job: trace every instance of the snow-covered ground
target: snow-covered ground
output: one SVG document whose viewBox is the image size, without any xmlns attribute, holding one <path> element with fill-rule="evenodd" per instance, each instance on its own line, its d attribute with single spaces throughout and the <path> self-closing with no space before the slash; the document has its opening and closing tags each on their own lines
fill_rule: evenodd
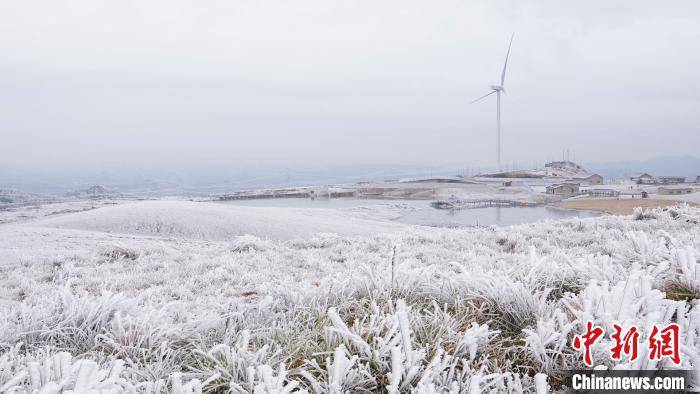
<svg viewBox="0 0 700 394">
<path fill-rule="evenodd" d="M 700 209 L 687 207 L 639 212 L 634 215 L 551 221 L 503 228 L 429 229 L 358 217 L 355 212 L 235 207 L 204 203 L 156 201 L 117 205 L 0 225 L 0 392 L 43 390 L 47 392 L 102 390 L 117 392 L 288 392 L 536 392 L 544 392 L 545 378 L 553 391 L 563 390 L 564 370 L 582 367 L 582 355 L 569 346 L 589 320 L 611 331 L 613 323 L 637 326 L 646 339 L 653 324 L 676 322 L 682 327 L 681 364 L 648 361 L 644 352 L 638 361 L 612 362 L 609 356 L 610 337 L 604 337 L 592 351 L 596 365 L 612 368 L 700 368 L 700 278 L 696 276 L 700 254 Z"/>
<path fill-rule="evenodd" d="M 48 203 L 32 202 L 31 204 L 12 206 L 4 206 L 0 207 L 0 224 L 14 222 L 28 221 L 40 218 L 76 212 L 81 212 L 105 206 L 115 205 L 121 203 L 123 203 L 127 200 L 118 200 L 104 199 L 102 200 L 81 200 L 64 202 Z"/>
<path fill-rule="evenodd" d="M 453 197 L 465 200 L 486 199 L 503 199 L 522 202 L 543 202 L 549 200 L 549 196 L 539 193 L 521 179 L 516 179 L 512 186 L 504 187 L 503 182 L 507 179 L 497 178 L 484 178 L 466 179 L 455 177 L 442 176 L 433 178 L 396 180 L 397 181 L 369 182 L 321 187 L 304 187 L 280 189 L 268 189 L 252 190 L 219 196 L 220 199 L 255 198 L 270 198 L 274 196 L 317 197 L 325 197 L 330 193 L 337 197 L 346 196 L 353 196 L 361 198 L 407 199 L 418 200 L 429 200 L 446 199 Z M 539 179 L 535 183 L 543 183 Z"/>
<path fill-rule="evenodd" d="M 203 202 L 175 201 L 160 200 L 123 204 L 66 215 L 57 216 L 33 222 L 34 226 L 138 235 L 149 235 L 166 237 L 193 238 L 207 240 L 226 240 L 236 236 L 249 235 L 271 239 L 286 239 L 306 237 L 319 233 L 334 233 L 342 235 L 366 235 L 396 231 L 406 227 L 402 224 L 385 221 L 372 220 L 347 212 L 330 209 L 298 209 L 267 207 L 243 207 Z"/>
</svg>

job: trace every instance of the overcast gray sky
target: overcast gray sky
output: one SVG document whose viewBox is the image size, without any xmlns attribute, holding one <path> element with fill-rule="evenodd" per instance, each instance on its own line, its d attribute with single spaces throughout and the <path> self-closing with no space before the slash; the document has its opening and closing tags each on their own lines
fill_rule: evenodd
<svg viewBox="0 0 700 394">
<path fill-rule="evenodd" d="M 567 147 L 582 161 L 611 161 L 696 153 L 700 144 L 700 3 L 696 1 L 413 1 L 310 1 L 137 0 L 0 1 L 0 168 L 23 171 L 110 167 L 272 163 L 280 165 L 306 163 L 460 165 L 495 163 L 495 99 L 469 104 L 498 80 L 510 33 L 515 32 L 503 106 L 503 161 L 533 162 L 557 157 Z"/>
</svg>

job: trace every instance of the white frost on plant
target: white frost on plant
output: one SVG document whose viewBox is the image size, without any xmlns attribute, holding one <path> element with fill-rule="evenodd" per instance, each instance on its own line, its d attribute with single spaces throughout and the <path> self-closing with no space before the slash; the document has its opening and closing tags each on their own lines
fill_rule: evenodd
<svg viewBox="0 0 700 394">
<path fill-rule="evenodd" d="M 0 386 L 0 392 L 9 393 L 21 391 L 22 386 L 27 385 L 34 392 L 45 394 L 72 393 L 136 393 L 135 386 L 122 376 L 124 362 L 116 359 L 109 368 L 105 369 L 100 368 L 97 363 L 91 360 L 80 360 L 74 361 L 71 355 L 65 352 L 61 352 L 47 358 L 43 362 L 33 361 L 27 362 L 26 367 L 22 369 L 14 376 Z"/>
<path fill-rule="evenodd" d="M 268 216 L 252 215 L 248 224 L 232 223 L 230 216 L 218 217 L 209 228 L 205 222 L 218 212 L 186 204 L 173 212 L 156 203 L 80 215 L 67 214 L 50 220 L 0 225 L 0 383 L 1 391 L 68 390 L 116 387 L 146 393 L 227 391 L 236 393 L 263 392 L 422 392 L 429 393 L 500 392 L 523 393 L 563 390 L 556 372 L 581 367 L 581 354 L 569 345 L 589 320 L 606 328 L 606 335 L 594 349 L 594 359 L 601 369 L 700 369 L 700 309 L 698 305 L 700 209 L 685 206 L 647 211 L 643 220 L 619 217 L 550 221 L 505 228 L 429 229 L 404 226 L 387 236 L 367 232 L 315 235 L 282 242 L 270 237 L 233 235 L 265 233 L 267 226 L 255 221 Z M 639 327 L 644 342 L 652 324 L 678 323 L 681 330 L 681 365 L 677 367 L 666 361 L 649 363 L 642 345 L 638 361 L 611 362 L 609 355 L 611 324 Z M 295 226 L 276 227 L 272 226 L 290 236 Z M 182 213 L 210 211 L 196 219 Z M 346 220 L 334 214 L 322 216 L 330 220 Z M 257 226 L 259 233 L 243 231 Z"/>
<path fill-rule="evenodd" d="M 479 347 L 487 345 L 494 337 L 498 335 L 499 331 L 494 331 L 490 330 L 489 326 L 485 324 L 480 325 L 476 322 L 472 322 L 470 327 L 462 334 L 456 346 L 455 352 L 460 353 L 464 351 L 468 352 L 469 356 L 469 361 L 474 361 Z"/>
<path fill-rule="evenodd" d="M 653 288 L 653 278 L 637 268 L 633 268 L 628 280 L 617 283 L 611 286 L 608 282 L 599 283 L 594 280 L 576 297 L 574 297 L 570 306 L 570 311 L 575 314 L 580 322 L 592 321 L 611 331 L 614 323 L 624 326 L 636 325 L 640 327 L 649 327 L 655 323 L 660 324 L 668 321 L 670 314 L 676 307 L 675 302 L 665 298 L 665 294 L 660 290 Z"/>
</svg>

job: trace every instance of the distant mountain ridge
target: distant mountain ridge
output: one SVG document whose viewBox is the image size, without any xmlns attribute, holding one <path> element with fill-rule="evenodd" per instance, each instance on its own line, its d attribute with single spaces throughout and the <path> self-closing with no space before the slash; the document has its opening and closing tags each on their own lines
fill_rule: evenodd
<svg viewBox="0 0 700 394">
<path fill-rule="evenodd" d="M 684 176 L 690 180 L 693 180 L 700 175 L 700 158 L 692 156 L 662 156 L 651 159 L 642 161 L 625 161 L 602 163 L 588 163 L 584 166 L 591 172 L 597 173 L 607 178 L 624 177 L 638 173 L 645 172 L 655 176 Z"/>
<path fill-rule="evenodd" d="M 179 172 L 175 170 L 112 171 L 102 171 L 94 174 L 52 176 L 44 174 L 6 175 L 0 174 L 0 189 L 13 189 L 37 193 L 76 196 L 92 196 L 131 193 L 160 196 L 169 195 L 205 195 L 263 188 L 272 188 L 351 183 L 443 174 L 451 174 L 455 172 L 454 168 L 434 166 L 392 165 L 330 165 L 325 167 L 311 166 L 292 166 L 284 168 L 271 166 L 267 168 L 220 167 Z"/>
</svg>

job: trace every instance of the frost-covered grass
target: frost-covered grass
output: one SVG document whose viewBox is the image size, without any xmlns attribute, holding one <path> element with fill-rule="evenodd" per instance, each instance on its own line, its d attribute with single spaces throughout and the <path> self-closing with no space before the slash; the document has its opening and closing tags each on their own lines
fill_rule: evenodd
<svg viewBox="0 0 700 394">
<path fill-rule="evenodd" d="M 544 392 L 548 384 L 553 391 L 564 390 L 562 371 L 582 367 L 582 356 L 569 346 L 574 335 L 581 333 L 587 320 L 612 331 L 612 324 L 637 325 L 645 339 L 653 323 L 677 322 L 681 327 L 681 366 L 645 360 L 615 363 L 609 359 L 609 336 L 593 349 L 596 365 L 612 368 L 669 368 L 700 369 L 700 312 L 697 307 L 700 290 L 700 208 L 682 207 L 644 212 L 631 216 L 543 222 L 506 228 L 407 230 L 385 235 L 369 236 L 320 235 L 278 242 L 249 236 L 218 240 L 162 237 L 50 228 L 33 225 L 3 225 L 0 230 L 0 392 L 40 390 L 48 392 L 99 390 L 117 392 L 325 392 Z"/>
</svg>

